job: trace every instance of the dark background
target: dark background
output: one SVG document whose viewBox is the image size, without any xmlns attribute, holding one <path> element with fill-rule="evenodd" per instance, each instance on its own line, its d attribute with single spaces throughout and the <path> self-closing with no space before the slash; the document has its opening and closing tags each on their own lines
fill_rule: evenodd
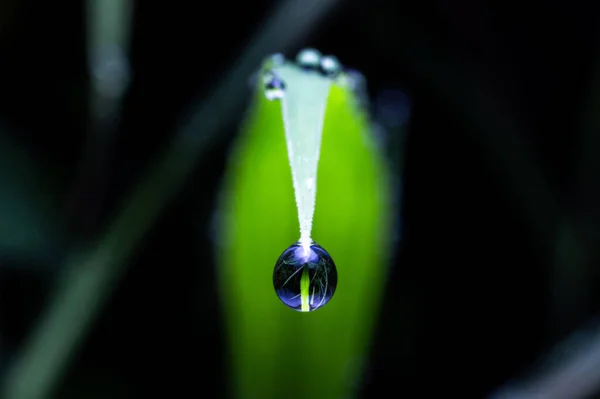
<svg viewBox="0 0 600 399">
<path fill-rule="evenodd" d="M 404 90 L 412 101 L 403 165 L 402 241 L 396 250 L 370 360 L 360 387 L 362 397 L 426 397 L 443 393 L 472 398 L 482 398 L 507 381 L 528 372 L 532 364 L 553 345 L 600 310 L 598 256 L 599 191 L 593 162 L 578 169 L 588 132 L 600 117 L 588 109 L 600 92 L 594 91 L 600 20 L 600 3 L 572 1 L 512 3 L 468 0 L 345 1 L 294 48 L 309 46 L 337 55 L 344 64 L 364 72 L 372 99 L 388 87 Z M 105 150 L 101 170 L 81 178 L 82 153 L 90 129 L 83 3 L 78 1 L 47 2 L 4 0 L 0 4 L 0 117 L 5 133 L 11 135 L 41 163 L 57 170 L 64 235 L 52 242 L 51 250 L 19 260 L 6 256 L 0 265 L 2 365 L 5 370 L 36 320 L 72 243 L 93 239 L 116 211 L 120 201 L 177 131 L 181 112 L 213 89 L 213 83 L 232 64 L 272 7 L 271 2 L 138 1 L 133 12 L 130 55 L 132 79 L 120 117 L 113 125 L 116 137 Z M 109 397 L 119 394 L 134 398 L 167 391 L 172 396 L 222 397 L 227 381 L 218 297 L 216 293 L 210 223 L 239 112 L 199 162 L 194 174 L 168 205 L 134 256 L 57 389 L 56 397 L 87 397 L 93 392 Z M 561 225 L 571 220 L 587 253 L 579 263 L 567 244 L 565 260 L 557 262 Z M 530 167 L 540 169 L 549 192 L 542 192 L 528 179 Z M 93 188 L 93 196 L 76 194 L 81 180 Z"/>
</svg>

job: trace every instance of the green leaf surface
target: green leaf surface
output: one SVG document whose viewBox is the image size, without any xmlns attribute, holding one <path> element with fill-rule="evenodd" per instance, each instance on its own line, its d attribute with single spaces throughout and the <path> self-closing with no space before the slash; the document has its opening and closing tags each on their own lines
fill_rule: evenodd
<svg viewBox="0 0 600 399">
<path fill-rule="evenodd" d="M 232 154 L 225 177 L 218 250 L 219 284 L 228 338 L 230 361 L 227 375 L 233 388 L 232 395 L 237 398 L 296 398 L 329 399 L 353 396 L 362 377 L 361 368 L 367 358 L 386 273 L 390 236 L 389 182 L 386 162 L 375 145 L 366 113 L 358 107 L 355 96 L 348 88 L 334 84 L 331 88 L 326 111 L 317 182 L 317 194 L 312 237 L 331 254 L 337 266 L 339 279 L 336 293 L 326 306 L 310 313 L 300 313 L 287 308 L 275 295 L 272 279 L 274 265 L 280 254 L 299 238 L 299 227 L 279 101 L 269 101 L 258 91 Z"/>
</svg>

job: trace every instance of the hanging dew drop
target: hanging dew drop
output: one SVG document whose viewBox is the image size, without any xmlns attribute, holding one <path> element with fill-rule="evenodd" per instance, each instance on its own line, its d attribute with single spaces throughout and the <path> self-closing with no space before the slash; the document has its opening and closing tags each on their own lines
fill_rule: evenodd
<svg viewBox="0 0 600 399">
<path fill-rule="evenodd" d="M 279 100 L 283 98 L 285 94 L 285 85 L 284 81 L 279 78 L 276 74 L 271 71 L 267 71 L 264 75 L 263 80 L 265 87 L 265 95 L 267 99 L 271 101 Z"/>
<path fill-rule="evenodd" d="M 320 308 L 329 302 L 335 293 L 338 278 L 335 263 L 327 251 L 313 241 L 308 247 L 298 242 L 293 244 L 283 252 L 277 261 L 274 269 L 273 282 L 276 294 L 285 305 L 299 312 L 310 312 Z"/>
<path fill-rule="evenodd" d="M 298 66 L 307 71 L 319 71 L 320 63 L 322 55 L 318 50 L 309 48 L 302 50 L 297 54 L 296 61 Z"/>
<path fill-rule="evenodd" d="M 325 114 L 330 90 L 341 67 L 337 58 L 330 56 L 322 63 L 322 54 L 316 50 L 311 48 L 300 51 L 296 58 L 296 63 L 286 62 L 279 66 L 271 66 L 264 75 L 265 92 L 268 99 L 281 99 L 281 109 L 285 136 L 300 230 L 300 239 L 284 251 L 276 262 L 273 274 L 273 282 L 276 294 L 285 305 L 299 312 L 311 312 L 327 304 L 331 299 L 337 286 L 337 269 L 330 255 L 311 239 L 311 232 L 316 200 L 318 167 Z"/>
</svg>

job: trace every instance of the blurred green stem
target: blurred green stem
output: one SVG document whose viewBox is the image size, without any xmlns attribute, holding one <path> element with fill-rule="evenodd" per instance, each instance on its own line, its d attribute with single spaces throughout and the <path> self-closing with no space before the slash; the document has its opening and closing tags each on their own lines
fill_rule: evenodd
<svg viewBox="0 0 600 399">
<path fill-rule="evenodd" d="M 65 275 L 58 285 L 56 294 L 24 348 L 22 353 L 7 374 L 1 397 L 8 399 L 26 399 L 50 397 L 90 326 L 100 312 L 112 289 L 116 285 L 125 268 L 126 263 L 166 203 L 178 190 L 202 155 L 206 151 L 230 116 L 238 113 L 243 106 L 248 76 L 255 71 L 267 54 L 287 49 L 305 36 L 340 0 L 289 0 L 279 4 L 270 20 L 265 23 L 258 34 L 230 71 L 226 73 L 212 95 L 193 111 L 163 156 L 135 188 L 114 221 L 94 246 L 84 253 L 73 255 L 65 266 Z"/>
<path fill-rule="evenodd" d="M 89 113 L 86 140 L 73 189 L 73 197 L 69 205 L 71 229 L 76 237 L 89 238 L 88 234 L 97 231 L 98 216 L 102 210 L 107 188 L 114 143 L 121 114 L 122 100 L 129 84 L 129 71 L 128 52 L 131 21 L 132 0 L 87 0 L 87 59 L 91 80 L 89 90 Z"/>
</svg>

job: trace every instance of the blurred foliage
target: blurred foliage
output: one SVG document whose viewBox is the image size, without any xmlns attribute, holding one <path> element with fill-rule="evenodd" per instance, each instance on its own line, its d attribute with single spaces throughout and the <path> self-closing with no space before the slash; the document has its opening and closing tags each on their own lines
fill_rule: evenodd
<svg viewBox="0 0 600 399">
<path fill-rule="evenodd" d="M 23 148 L 18 145 L 8 136 L 0 132 L 0 252 L 12 258 L 44 258 L 45 254 L 52 251 L 57 240 L 61 225 L 59 216 L 57 212 L 59 199 L 57 193 L 53 170 L 47 167 L 43 167 Z"/>
<path fill-rule="evenodd" d="M 315 312 L 303 314 L 289 309 L 280 302 L 273 289 L 272 278 L 274 264 L 281 252 L 299 238 L 299 228 L 279 101 L 269 102 L 259 89 L 226 171 L 221 213 L 219 260 L 220 289 L 230 344 L 230 377 L 236 398 L 341 398 L 352 394 L 360 380 L 382 292 L 391 232 L 388 170 L 383 158 L 376 147 L 366 114 L 358 105 L 354 94 L 343 86 L 332 85 L 325 117 L 317 184 L 317 196 L 312 238 L 330 253 L 337 265 L 339 277 L 337 290 L 330 303 Z"/>
</svg>

